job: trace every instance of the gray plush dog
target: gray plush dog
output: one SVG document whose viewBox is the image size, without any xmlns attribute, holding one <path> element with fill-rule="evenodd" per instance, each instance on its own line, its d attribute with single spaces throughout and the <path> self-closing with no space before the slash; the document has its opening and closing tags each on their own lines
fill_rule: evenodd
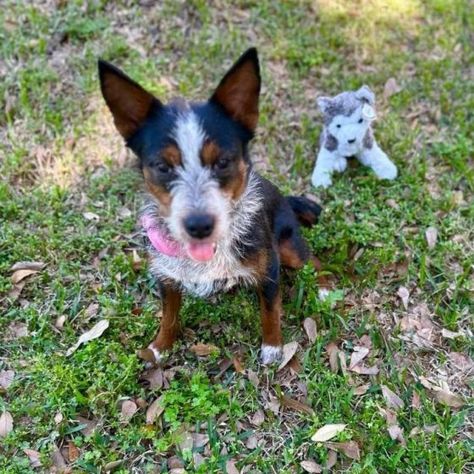
<svg viewBox="0 0 474 474">
<path fill-rule="evenodd" d="M 384 152 L 380 148 L 374 139 L 371 123 L 376 117 L 374 106 L 375 96 L 368 86 L 363 86 L 356 91 L 345 91 L 332 98 L 326 97 L 318 98 L 317 103 L 323 114 L 324 126 L 320 138 L 320 148 L 311 180 L 314 186 L 329 187 L 332 183 L 331 176 L 334 171 L 343 172 L 347 166 L 347 158 L 355 156 L 362 164 L 371 168 L 379 178 L 393 180 L 397 175 L 397 168 Z"/>
</svg>

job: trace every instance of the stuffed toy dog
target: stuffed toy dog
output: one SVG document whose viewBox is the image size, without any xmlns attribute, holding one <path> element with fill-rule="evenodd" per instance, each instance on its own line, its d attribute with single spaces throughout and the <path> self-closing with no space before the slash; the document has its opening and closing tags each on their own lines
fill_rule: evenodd
<svg viewBox="0 0 474 474">
<path fill-rule="evenodd" d="M 347 158 L 356 157 L 362 164 L 371 168 L 379 178 L 393 180 L 397 175 L 397 168 L 384 152 L 380 148 L 376 142 L 372 130 L 371 123 L 376 117 L 374 106 L 375 96 L 368 86 L 363 86 L 356 91 L 345 91 L 334 97 L 320 97 L 317 101 L 319 107 L 322 112 L 324 124 L 320 139 L 320 148 L 311 180 L 314 186 L 329 187 L 332 183 L 331 176 L 333 171 L 342 172 L 347 168 Z"/>
</svg>

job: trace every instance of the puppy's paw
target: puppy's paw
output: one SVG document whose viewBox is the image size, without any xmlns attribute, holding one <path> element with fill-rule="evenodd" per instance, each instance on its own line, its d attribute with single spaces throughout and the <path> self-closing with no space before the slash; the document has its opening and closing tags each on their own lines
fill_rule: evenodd
<svg viewBox="0 0 474 474">
<path fill-rule="evenodd" d="M 344 158 L 340 158 L 334 162 L 334 170 L 340 173 L 342 173 L 347 167 L 347 160 Z"/>
<path fill-rule="evenodd" d="M 262 365 L 268 365 L 279 362 L 281 358 L 282 354 L 282 346 L 274 346 L 262 344 L 261 349 L 260 358 Z"/>
<path fill-rule="evenodd" d="M 142 359 L 145 363 L 146 368 L 152 367 L 158 365 L 162 362 L 165 357 L 163 353 L 159 351 L 156 347 L 154 347 L 152 342 L 147 348 L 139 350 L 137 352 L 138 357 Z"/>
<path fill-rule="evenodd" d="M 312 182 L 313 186 L 318 187 L 328 188 L 332 183 L 331 177 L 330 177 L 329 173 L 322 173 L 312 177 Z"/>
</svg>

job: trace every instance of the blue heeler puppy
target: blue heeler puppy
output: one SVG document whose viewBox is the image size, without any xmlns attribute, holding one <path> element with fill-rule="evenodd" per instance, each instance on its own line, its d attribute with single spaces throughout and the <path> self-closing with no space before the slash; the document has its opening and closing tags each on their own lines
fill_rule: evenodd
<svg viewBox="0 0 474 474">
<path fill-rule="evenodd" d="M 331 176 L 333 171 L 342 172 L 347 168 L 347 158 L 356 157 L 362 164 L 371 168 L 379 178 L 393 180 L 397 175 L 397 167 L 380 148 L 374 139 L 371 123 L 376 117 L 374 106 L 375 100 L 374 93 L 365 85 L 356 91 L 345 91 L 334 97 L 321 97 L 316 100 L 323 115 L 324 125 L 320 138 L 320 147 L 311 181 L 314 186 L 329 187 L 332 183 Z"/>
</svg>

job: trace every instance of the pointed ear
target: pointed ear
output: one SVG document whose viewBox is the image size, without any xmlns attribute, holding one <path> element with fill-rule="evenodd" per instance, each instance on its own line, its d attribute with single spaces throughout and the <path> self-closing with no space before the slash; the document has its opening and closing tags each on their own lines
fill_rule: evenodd
<svg viewBox="0 0 474 474">
<path fill-rule="evenodd" d="M 373 106 L 375 103 L 375 95 L 372 91 L 367 85 L 363 85 L 361 88 L 356 91 L 356 97 L 361 100 Z"/>
<path fill-rule="evenodd" d="M 122 136 L 126 139 L 130 138 L 144 123 L 153 107 L 162 105 L 157 98 L 148 92 L 122 72 L 122 71 L 106 61 L 99 60 L 98 64 L 101 89 L 104 98 L 113 116 L 116 127 Z"/>
<path fill-rule="evenodd" d="M 317 104 L 320 110 L 321 110 L 323 114 L 326 112 L 332 101 L 333 100 L 329 97 L 321 97 L 317 98 Z"/>
<path fill-rule="evenodd" d="M 261 82 L 258 57 L 256 48 L 251 48 L 245 52 L 226 74 L 219 84 L 211 98 L 210 101 L 220 106 L 235 120 L 252 132 L 255 130 L 258 120 L 258 104 Z"/>
</svg>

